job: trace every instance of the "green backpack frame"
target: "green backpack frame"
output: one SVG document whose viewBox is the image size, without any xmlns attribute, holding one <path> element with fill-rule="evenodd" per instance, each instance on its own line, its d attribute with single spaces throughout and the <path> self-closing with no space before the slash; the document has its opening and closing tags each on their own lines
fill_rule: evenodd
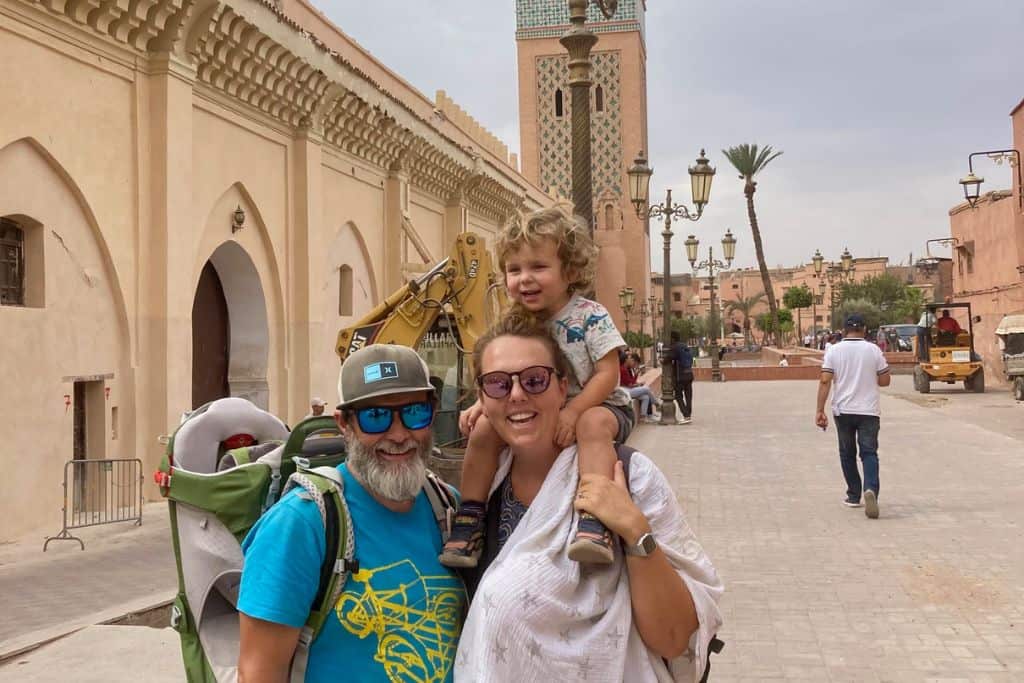
<svg viewBox="0 0 1024 683">
<path fill-rule="evenodd" d="M 337 465 L 344 461 L 343 441 L 333 418 L 323 416 L 304 419 L 281 441 L 275 439 L 219 452 L 214 472 L 198 472 L 183 468 L 175 456 L 176 438 L 190 421 L 219 408 L 218 403 L 232 400 L 230 407 L 242 413 L 261 409 L 237 403 L 244 399 L 220 399 L 189 414 L 169 440 L 161 466 L 155 477 L 168 504 L 179 588 L 171 610 L 171 626 L 179 633 L 186 676 L 189 683 L 219 683 L 236 680 L 239 642 L 237 603 L 243 560 L 240 544 L 261 516 L 291 488 L 301 488 L 298 494 L 316 503 L 326 534 L 326 552 L 318 589 L 293 658 L 290 681 L 303 682 L 309 651 L 343 589 L 350 572 L 356 570 L 354 531 Z M 442 534 L 446 541 L 457 503 L 451 490 L 430 472 L 424 488 Z"/>
</svg>

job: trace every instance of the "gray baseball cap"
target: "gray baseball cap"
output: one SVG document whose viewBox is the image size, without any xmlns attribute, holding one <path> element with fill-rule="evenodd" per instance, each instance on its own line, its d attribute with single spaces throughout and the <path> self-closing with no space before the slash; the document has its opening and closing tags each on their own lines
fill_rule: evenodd
<svg viewBox="0 0 1024 683">
<path fill-rule="evenodd" d="M 433 396 L 435 389 L 429 380 L 429 368 L 420 356 L 412 349 L 406 346 L 389 344 L 372 344 L 353 353 L 345 360 L 339 373 L 338 387 L 339 407 L 343 408 L 364 400 L 394 394 L 415 391 L 428 391 Z"/>
</svg>

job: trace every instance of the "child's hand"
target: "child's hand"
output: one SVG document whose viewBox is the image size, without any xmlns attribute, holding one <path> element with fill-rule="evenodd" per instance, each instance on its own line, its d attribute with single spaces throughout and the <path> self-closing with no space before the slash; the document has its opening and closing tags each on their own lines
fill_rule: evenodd
<svg viewBox="0 0 1024 683">
<path fill-rule="evenodd" d="M 555 441 L 556 445 L 561 448 L 565 448 L 576 442 L 575 426 L 580 416 L 571 408 L 567 406 L 560 410 L 558 420 Z"/>
<path fill-rule="evenodd" d="M 479 418 L 483 413 L 483 407 L 479 400 L 469 408 L 461 412 L 459 418 L 459 428 L 461 433 L 465 436 L 469 436 Z"/>
</svg>

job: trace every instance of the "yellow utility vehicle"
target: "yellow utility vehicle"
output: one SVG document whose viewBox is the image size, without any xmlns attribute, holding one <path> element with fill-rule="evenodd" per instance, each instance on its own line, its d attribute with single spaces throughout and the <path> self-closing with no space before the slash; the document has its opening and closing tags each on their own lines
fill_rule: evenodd
<svg viewBox="0 0 1024 683">
<path fill-rule="evenodd" d="M 431 464 L 432 468 L 450 483 L 458 486 L 462 438 L 458 430 L 458 413 L 471 398 L 465 356 L 472 353 L 478 340 L 507 306 L 503 284 L 495 270 L 484 240 L 475 233 L 467 232 L 458 236 L 449 256 L 418 278 L 411 280 L 351 326 L 339 331 L 335 350 L 342 362 L 353 352 L 369 344 L 382 343 L 400 344 L 417 349 L 427 362 L 440 404 L 434 423 L 435 440 L 441 451 Z"/>
<path fill-rule="evenodd" d="M 962 381 L 966 390 L 977 393 L 983 393 L 985 389 L 983 369 L 981 359 L 974 350 L 973 319 L 970 303 L 932 303 L 925 306 L 926 312 L 934 322 L 926 332 L 924 349 L 918 349 L 918 363 L 914 371 L 914 387 L 920 393 L 929 393 L 931 382 L 943 382 L 950 385 Z"/>
</svg>

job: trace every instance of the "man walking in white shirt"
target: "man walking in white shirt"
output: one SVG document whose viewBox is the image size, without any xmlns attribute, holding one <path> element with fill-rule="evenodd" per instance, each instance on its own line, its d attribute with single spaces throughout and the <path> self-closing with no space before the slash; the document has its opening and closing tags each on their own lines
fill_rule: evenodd
<svg viewBox="0 0 1024 683">
<path fill-rule="evenodd" d="M 831 405 L 838 435 L 839 451 L 842 469 L 847 485 L 845 504 L 850 507 L 860 507 L 862 492 L 866 516 L 873 519 L 878 517 L 879 470 L 877 449 L 880 424 L 880 387 L 889 386 L 891 379 L 888 365 L 879 347 L 865 340 L 865 320 L 860 314 L 850 314 L 846 320 L 843 340 L 830 347 L 825 353 L 817 396 L 816 425 L 824 430 L 829 422 L 825 412 L 825 401 L 832 389 Z M 863 486 L 857 463 L 858 446 L 863 469 Z"/>
</svg>

